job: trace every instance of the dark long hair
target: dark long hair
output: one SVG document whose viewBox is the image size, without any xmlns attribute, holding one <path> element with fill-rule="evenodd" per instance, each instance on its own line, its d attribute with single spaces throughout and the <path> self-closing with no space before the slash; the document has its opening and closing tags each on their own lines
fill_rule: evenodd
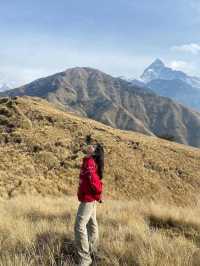
<svg viewBox="0 0 200 266">
<path fill-rule="evenodd" d="M 93 157 L 97 165 L 98 170 L 98 174 L 101 180 L 102 178 L 103 180 L 104 168 L 104 149 L 102 144 L 98 143 L 96 145 L 95 151 L 93 155 Z"/>
</svg>

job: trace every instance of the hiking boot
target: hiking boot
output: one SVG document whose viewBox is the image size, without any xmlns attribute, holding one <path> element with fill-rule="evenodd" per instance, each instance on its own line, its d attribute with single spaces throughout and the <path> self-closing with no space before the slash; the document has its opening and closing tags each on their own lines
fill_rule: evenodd
<svg viewBox="0 0 200 266">
<path fill-rule="evenodd" d="M 92 260 L 91 258 L 89 261 L 85 261 L 81 260 L 78 264 L 75 264 L 75 266 L 91 266 L 93 261 Z"/>
<path fill-rule="evenodd" d="M 99 265 L 97 264 L 102 263 L 106 261 L 106 257 L 105 254 L 104 254 L 101 252 L 94 252 L 90 254 L 92 255 L 91 256 L 93 263 L 92 265 Z"/>
</svg>

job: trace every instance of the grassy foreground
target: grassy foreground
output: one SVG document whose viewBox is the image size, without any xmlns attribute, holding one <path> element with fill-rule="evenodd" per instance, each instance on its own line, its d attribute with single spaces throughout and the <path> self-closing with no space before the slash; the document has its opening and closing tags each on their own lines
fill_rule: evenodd
<svg viewBox="0 0 200 266">
<path fill-rule="evenodd" d="M 97 205 L 97 217 L 99 225 L 100 235 L 100 240 L 99 251 L 100 259 L 95 261 L 93 265 L 126 265 L 171 266 L 200 265 L 200 255 L 199 251 L 200 241 L 200 210 L 198 205 L 187 209 L 168 206 L 159 206 L 152 202 L 126 201 L 117 201 L 105 200 L 105 203 Z M 78 205 L 78 201 L 72 197 L 24 197 L 20 196 L 15 198 L 0 201 L 0 265 L 4 266 L 11 265 L 19 266 L 24 265 L 74 265 L 74 257 L 73 228 L 75 216 Z"/>
</svg>

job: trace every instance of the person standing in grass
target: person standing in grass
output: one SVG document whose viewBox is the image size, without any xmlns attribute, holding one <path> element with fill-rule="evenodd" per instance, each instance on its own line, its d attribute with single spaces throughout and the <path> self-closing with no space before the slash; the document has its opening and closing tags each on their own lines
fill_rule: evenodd
<svg viewBox="0 0 200 266">
<path fill-rule="evenodd" d="M 75 223 L 74 229 L 75 233 L 75 242 L 77 250 L 78 260 L 78 265 L 83 266 L 87 266 L 91 265 L 92 261 L 91 254 L 96 250 L 99 238 L 98 231 L 98 226 L 96 216 L 96 202 L 102 202 L 101 197 L 103 188 L 102 177 L 103 179 L 104 161 L 104 152 L 103 147 L 101 144 L 87 146 L 86 155 L 83 159 L 80 171 L 79 180 L 79 185 L 77 195 L 80 202 L 77 213 Z"/>
</svg>

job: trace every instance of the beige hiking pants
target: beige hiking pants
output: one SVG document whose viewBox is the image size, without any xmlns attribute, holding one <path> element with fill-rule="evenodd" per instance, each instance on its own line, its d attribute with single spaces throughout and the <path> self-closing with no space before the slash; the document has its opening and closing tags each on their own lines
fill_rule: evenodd
<svg viewBox="0 0 200 266">
<path fill-rule="evenodd" d="M 91 259 L 90 252 L 94 251 L 96 249 L 98 240 L 98 226 L 96 218 L 96 201 L 92 201 L 94 202 L 81 202 L 78 209 L 74 228 L 75 234 L 75 241 L 77 249 L 77 251 L 79 259 L 79 264 L 82 266 L 86 266 L 90 265 L 92 261 Z"/>
</svg>

